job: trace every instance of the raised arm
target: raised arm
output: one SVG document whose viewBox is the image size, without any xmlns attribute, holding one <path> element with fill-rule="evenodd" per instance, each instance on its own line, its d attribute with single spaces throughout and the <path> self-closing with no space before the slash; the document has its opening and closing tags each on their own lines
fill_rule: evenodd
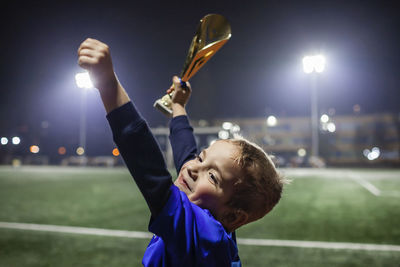
<svg viewBox="0 0 400 267">
<path fill-rule="evenodd" d="M 167 91 L 167 93 L 171 93 L 173 90 L 172 105 L 173 117 L 170 123 L 170 140 L 172 148 L 175 165 L 177 172 L 178 173 L 185 162 L 189 160 L 194 158 L 197 153 L 197 146 L 193 132 L 193 129 L 190 124 L 185 107 L 190 97 L 191 93 L 191 88 L 190 83 L 182 84 L 180 80 L 177 76 L 173 76 L 173 85 Z"/>
<path fill-rule="evenodd" d="M 99 41 L 92 39 L 86 39 L 78 49 L 79 65 L 88 71 L 95 86 L 99 91 L 102 99 L 113 134 L 113 138 L 129 170 L 142 193 L 148 205 L 153 216 L 157 215 L 161 210 L 165 203 L 169 195 L 172 181 L 160 149 L 146 122 L 130 100 L 126 92 L 116 77 L 113 68 L 110 52 L 107 45 Z"/>
</svg>

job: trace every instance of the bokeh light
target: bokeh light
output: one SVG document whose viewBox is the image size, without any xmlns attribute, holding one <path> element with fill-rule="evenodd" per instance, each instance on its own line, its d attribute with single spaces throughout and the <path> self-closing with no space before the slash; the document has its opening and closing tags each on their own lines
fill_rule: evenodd
<svg viewBox="0 0 400 267">
<path fill-rule="evenodd" d="M 118 149 L 119 148 L 114 148 L 112 151 L 113 156 L 115 156 L 116 157 L 120 155 L 120 153 Z"/>
<path fill-rule="evenodd" d="M 329 122 L 327 125 L 327 130 L 332 133 L 336 131 L 336 126 L 333 122 Z"/>
<path fill-rule="evenodd" d="M 379 158 L 379 157 L 381 153 L 379 148 L 378 147 L 373 147 L 370 151 L 369 149 L 365 149 L 363 150 L 363 154 L 368 160 L 372 161 Z"/>
<path fill-rule="evenodd" d="M 232 128 L 233 124 L 230 122 L 225 122 L 222 124 L 222 128 L 225 130 L 230 130 Z"/>
<path fill-rule="evenodd" d="M 20 144 L 21 140 L 18 136 L 16 136 L 12 138 L 12 144 L 16 145 Z"/>
<path fill-rule="evenodd" d="M 85 152 L 84 148 L 82 147 L 78 147 L 76 150 L 76 154 L 80 156 L 84 154 Z"/>
<path fill-rule="evenodd" d="M 353 112 L 357 114 L 358 113 L 360 113 L 361 109 L 360 105 L 359 104 L 355 104 L 353 107 Z"/>
<path fill-rule="evenodd" d="M 229 137 L 229 132 L 224 130 L 222 130 L 218 132 L 218 137 L 221 139 L 228 139 Z"/>
<path fill-rule="evenodd" d="M 275 116 L 271 115 L 269 117 L 268 115 L 267 121 L 267 125 L 271 127 L 273 127 L 277 125 L 277 118 Z"/>
<path fill-rule="evenodd" d="M 62 146 L 58 148 L 58 154 L 61 155 L 65 155 L 66 153 L 66 148 Z"/>
<path fill-rule="evenodd" d="M 320 119 L 321 122 L 323 123 L 327 123 L 329 120 L 329 116 L 327 114 L 323 114 Z"/>
<path fill-rule="evenodd" d="M 233 133 L 238 133 L 240 130 L 240 126 L 236 124 L 232 126 L 231 131 Z"/>
<path fill-rule="evenodd" d="M 29 149 L 31 153 L 35 154 L 39 153 L 40 149 L 39 146 L 35 145 L 30 146 L 30 149 Z"/>
<path fill-rule="evenodd" d="M 7 145 L 8 143 L 8 138 L 4 137 L 1 137 L 0 141 L 1 143 L 1 145 Z"/>
<path fill-rule="evenodd" d="M 297 153 L 299 157 L 305 157 L 307 153 L 305 149 L 303 148 L 299 148 L 301 149 L 298 149 Z"/>
</svg>

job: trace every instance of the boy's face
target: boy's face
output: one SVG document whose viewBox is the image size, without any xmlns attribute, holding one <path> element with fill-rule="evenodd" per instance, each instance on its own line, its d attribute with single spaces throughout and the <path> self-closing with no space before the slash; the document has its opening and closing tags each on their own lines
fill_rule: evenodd
<svg viewBox="0 0 400 267">
<path fill-rule="evenodd" d="M 207 209 L 218 219 L 222 217 L 224 213 L 229 210 L 226 204 L 231 198 L 234 184 L 241 173 L 240 167 L 235 162 L 234 157 L 238 151 L 235 145 L 225 141 L 217 141 L 209 147 L 201 152 L 198 157 L 185 163 L 182 168 L 177 178 L 174 183 L 177 187 L 187 195 L 189 200 L 202 208 Z"/>
</svg>

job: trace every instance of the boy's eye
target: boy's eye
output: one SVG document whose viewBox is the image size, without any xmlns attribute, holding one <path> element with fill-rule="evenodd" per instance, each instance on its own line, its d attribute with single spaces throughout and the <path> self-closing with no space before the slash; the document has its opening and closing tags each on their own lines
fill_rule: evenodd
<svg viewBox="0 0 400 267">
<path fill-rule="evenodd" d="M 196 155 L 196 159 L 200 162 L 203 162 L 202 158 L 198 155 Z"/>
<path fill-rule="evenodd" d="M 215 185 L 217 185 L 218 184 L 218 180 L 217 179 L 213 173 L 209 173 L 210 178 Z"/>
</svg>

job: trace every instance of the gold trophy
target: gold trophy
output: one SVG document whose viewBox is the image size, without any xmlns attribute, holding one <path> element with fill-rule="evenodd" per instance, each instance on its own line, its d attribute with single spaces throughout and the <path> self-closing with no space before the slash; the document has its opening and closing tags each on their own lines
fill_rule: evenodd
<svg viewBox="0 0 400 267">
<path fill-rule="evenodd" d="M 223 15 L 213 14 L 208 14 L 200 20 L 196 33 L 191 43 L 180 77 L 183 85 L 215 54 L 231 37 L 231 28 L 229 23 Z M 154 106 L 164 114 L 169 117 L 172 117 L 171 101 L 174 92 L 167 94 L 155 101 Z"/>
</svg>

